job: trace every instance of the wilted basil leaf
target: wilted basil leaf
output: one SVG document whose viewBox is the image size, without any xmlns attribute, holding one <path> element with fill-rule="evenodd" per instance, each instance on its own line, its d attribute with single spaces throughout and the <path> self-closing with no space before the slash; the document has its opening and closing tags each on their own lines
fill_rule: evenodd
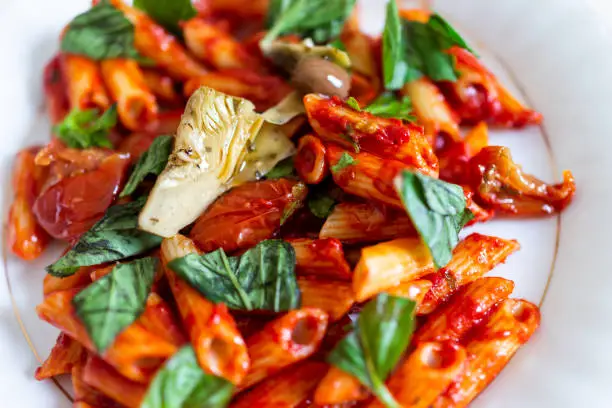
<svg viewBox="0 0 612 408">
<path fill-rule="evenodd" d="M 197 12 L 192 3 L 191 0 L 134 0 L 134 6 L 146 12 L 147 15 L 166 28 L 170 31 L 176 34 L 180 34 L 181 32 L 179 25 L 180 21 L 186 21 L 197 15 Z"/>
<path fill-rule="evenodd" d="M 326 194 L 316 194 L 308 199 L 308 207 L 313 215 L 319 218 L 325 219 L 330 215 L 336 203 L 336 200 L 330 196 Z"/>
<path fill-rule="evenodd" d="M 82 111 L 76 108 L 69 112 L 63 120 L 53 128 L 53 133 L 69 147 L 83 149 L 91 147 L 99 147 L 112 148 L 113 146 L 108 137 L 109 132 L 117 124 L 117 117 L 116 104 L 114 104 L 101 115 L 97 109 L 90 109 Z"/>
<path fill-rule="evenodd" d="M 335 173 L 340 171 L 347 167 L 352 166 L 350 165 L 355 165 L 357 162 L 351 155 L 345 152 L 343 152 L 343 153 L 339 160 L 335 165 L 331 166 L 331 170 Z"/>
<path fill-rule="evenodd" d="M 294 160 L 293 156 L 287 158 L 282 160 L 273 167 L 270 171 L 266 173 L 265 178 L 267 179 L 296 178 L 296 173 L 294 165 Z"/>
<path fill-rule="evenodd" d="M 140 157 L 129 179 L 120 195 L 121 198 L 132 194 L 147 175 L 159 175 L 165 168 L 173 146 L 173 137 L 165 135 L 156 137 L 148 150 Z"/>
<path fill-rule="evenodd" d="M 366 111 L 376 116 L 387 118 L 393 118 L 412 122 L 416 122 L 416 117 L 410 114 L 412 107 L 411 101 L 408 96 L 404 96 L 400 101 L 393 93 L 388 92 L 382 94 L 374 101 L 364 109 Z"/>
</svg>

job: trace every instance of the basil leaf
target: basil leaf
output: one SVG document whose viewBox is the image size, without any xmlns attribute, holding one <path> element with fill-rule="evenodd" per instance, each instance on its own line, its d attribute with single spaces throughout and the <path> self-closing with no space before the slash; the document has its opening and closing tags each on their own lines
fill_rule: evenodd
<svg viewBox="0 0 612 408">
<path fill-rule="evenodd" d="M 146 12 L 146 14 L 158 23 L 166 28 L 170 31 L 176 34 L 180 34 L 181 30 L 179 26 L 179 22 L 188 20 L 196 16 L 197 12 L 192 4 L 191 0 L 134 0 L 134 6 Z"/>
<path fill-rule="evenodd" d="M 148 59 L 142 57 L 134 47 L 134 26 L 123 14 L 106 0 L 104 0 L 84 13 L 77 16 L 70 22 L 61 40 L 61 51 L 68 53 L 82 55 L 97 61 L 116 58 L 125 58 L 148 62 Z"/>
<path fill-rule="evenodd" d="M 73 299 L 76 314 L 84 325 L 99 354 L 103 353 L 114 341 L 117 336 L 140 316 L 144 310 L 146 302 L 154 280 L 158 261 L 154 258 L 143 258 L 132 262 L 118 265 L 113 269 L 111 273 L 97 280 L 78 293 Z"/>
<path fill-rule="evenodd" d="M 347 100 L 347 105 L 353 109 L 360 112 L 361 110 L 361 108 L 358 101 L 353 97 L 349 97 Z"/>
<path fill-rule="evenodd" d="M 328 44 L 330 46 L 342 51 L 347 52 L 346 46 L 343 41 L 339 38 L 336 38 L 336 39 Z"/>
<path fill-rule="evenodd" d="M 142 197 L 135 201 L 110 207 L 102 219 L 95 224 L 90 230 L 83 234 L 75 245 L 57 261 L 46 268 L 48 273 L 57 277 L 64 277 L 74 274 L 79 267 L 95 265 L 118 260 L 141 254 L 160 245 L 162 238 L 138 229 L 138 216 L 146 201 L 146 197 Z"/>
<path fill-rule="evenodd" d="M 316 194 L 308 200 L 308 206 L 312 214 L 319 218 L 325 219 L 330 215 L 336 202 L 333 198 L 328 195 L 324 194 Z"/>
<path fill-rule="evenodd" d="M 335 173 L 340 171 L 345 168 L 352 165 L 355 165 L 357 162 L 351 155 L 345 152 L 343 152 L 343 153 L 339 160 L 335 165 L 331 166 L 331 170 Z"/>
<path fill-rule="evenodd" d="M 281 240 L 267 240 L 260 243 L 240 256 L 228 257 L 222 249 L 202 255 L 191 254 L 171 261 L 168 265 L 180 277 L 214 303 L 225 303 L 229 308 L 237 310 L 269 310 L 277 312 L 299 308 L 301 303 L 300 293 L 295 276 L 295 252 L 290 244 Z"/>
<path fill-rule="evenodd" d="M 129 179 L 120 195 L 122 197 L 131 195 L 145 178 L 149 174 L 157 176 L 165 169 L 169 156 L 172 151 L 173 143 L 173 137 L 166 135 L 156 137 L 148 150 L 140 157 Z"/>
<path fill-rule="evenodd" d="M 385 88 L 389 90 L 396 90 L 402 88 L 407 81 L 410 69 L 406 56 L 406 42 L 407 42 L 397 6 L 396 1 L 389 1 L 387 5 L 386 20 L 382 38 L 383 77 Z"/>
<path fill-rule="evenodd" d="M 412 107 L 410 97 L 404 96 L 400 101 L 393 93 L 387 92 L 382 94 L 374 101 L 364 109 L 366 111 L 376 116 L 387 118 L 394 118 L 411 122 L 416 122 L 416 117 L 410 114 Z"/>
<path fill-rule="evenodd" d="M 284 34 L 296 34 L 304 38 L 312 38 L 315 43 L 325 43 L 339 35 L 346 19 L 350 16 L 357 0 L 272 0 L 270 4 L 267 19 L 267 26 L 269 30 L 262 42 L 267 43 Z"/>
<path fill-rule="evenodd" d="M 294 166 L 294 160 L 293 156 L 291 156 L 278 162 L 270 171 L 266 173 L 265 178 L 268 179 L 292 178 L 296 178 L 296 174 Z"/>
<path fill-rule="evenodd" d="M 430 250 L 436 268 L 444 267 L 450 260 L 452 256 L 452 251 L 459 241 L 458 234 L 465 224 L 473 218 L 473 214 L 466 207 L 466 202 L 463 190 L 460 186 L 429 177 L 416 172 L 404 171 L 395 179 L 396 189 L 417 231 Z"/>
<path fill-rule="evenodd" d="M 234 386 L 225 379 L 204 372 L 198 364 L 192 345 L 186 345 L 173 355 L 156 374 L 147 391 L 140 408 L 223 408 L 228 405 L 234 391 Z"/>
<path fill-rule="evenodd" d="M 117 124 L 117 115 L 116 104 L 114 104 L 101 115 L 97 109 L 90 109 L 82 111 L 76 108 L 68 113 L 62 122 L 54 126 L 53 133 L 69 147 L 83 149 L 91 147 L 99 147 L 112 148 L 113 146 L 108 137 L 109 132 Z"/>
<path fill-rule="evenodd" d="M 415 317 L 416 303 L 412 300 L 382 293 L 367 303 L 360 313 L 351 332 L 337 344 L 328 357 L 328 361 L 338 368 L 354 376 L 365 386 L 371 389 L 374 394 L 388 407 L 401 408 L 384 384 L 387 377 L 396 365 L 409 345 L 415 325 Z"/>
</svg>

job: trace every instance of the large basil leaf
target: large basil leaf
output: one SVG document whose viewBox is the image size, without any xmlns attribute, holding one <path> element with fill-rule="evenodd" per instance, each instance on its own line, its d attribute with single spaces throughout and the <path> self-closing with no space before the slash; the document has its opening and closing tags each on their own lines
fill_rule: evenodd
<svg viewBox="0 0 612 408">
<path fill-rule="evenodd" d="M 404 120 L 410 122 L 416 122 L 416 117 L 410 114 L 412 110 L 412 106 L 410 98 L 407 96 L 402 97 L 402 99 L 398 99 L 392 92 L 387 92 L 382 94 L 368 106 L 363 109 L 363 110 L 380 117 L 387 118 L 392 118 Z"/>
<path fill-rule="evenodd" d="M 117 265 L 111 273 L 97 280 L 81 291 L 74 297 L 73 304 L 77 315 L 86 328 L 88 333 L 98 352 L 102 354 L 121 332 L 138 318 L 144 310 L 146 301 L 155 277 L 157 262 L 156 258 L 144 258 L 127 263 Z"/>
<path fill-rule="evenodd" d="M 113 146 L 108 137 L 109 132 L 117 124 L 117 117 L 116 104 L 114 104 L 101 115 L 99 115 L 99 111 L 95 109 L 90 109 L 82 111 L 76 108 L 69 112 L 63 120 L 53 128 L 53 133 L 69 147 L 83 149 L 91 147 L 99 147 L 112 148 Z"/>
<path fill-rule="evenodd" d="M 109 208 L 103 218 L 84 234 L 80 238 L 76 244 L 63 256 L 57 261 L 46 268 L 47 272 L 53 276 L 62 277 L 74 274 L 79 267 L 95 265 L 118 260 L 141 254 L 161 244 L 162 238 L 138 229 L 138 215 L 146 201 L 146 197 L 142 197 L 137 200 L 126 204 L 116 205 Z"/>
<path fill-rule="evenodd" d="M 324 43 L 340 35 L 346 19 L 350 16 L 357 0 L 272 0 L 269 7 L 267 19 L 268 32 L 263 41 L 269 42 L 283 34 L 296 34 L 304 38 L 312 38 L 315 43 Z"/>
<path fill-rule="evenodd" d="M 404 171 L 395 180 L 396 189 L 417 231 L 430 250 L 435 265 L 439 268 L 445 266 L 450 260 L 452 256 L 452 251 L 459 241 L 458 234 L 465 224 L 473 218 L 473 214 L 466 207 L 466 202 L 463 189 L 459 186 L 426 176 L 416 172 Z"/>
<path fill-rule="evenodd" d="M 382 293 L 365 305 L 355 322 L 353 329 L 347 336 L 338 343 L 328 356 L 328 361 L 338 368 L 354 376 L 364 385 L 371 389 L 374 394 L 388 407 L 397 408 L 401 407 L 395 400 L 385 385 L 385 380 L 396 365 L 410 343 L 415 324 L 414 318 L 416 306 L 415 302 L 406 298 L 397 297 Z"/>
<path fill-rule="evenodd" d="M 227 406 L 233 394 L 234 386 L 225 379 L 205 373 L 198 364 L 196 356 L 192 346 L 188 345 L 181 348 L 175 355 L 171 357 L 157 373 L 149 387 L 140 408 L 223 408 Z"/>
<path fill-rule="evenodd" d="M 202 255 L 190 254 L 184 257 L 172 260 L 168 265 L 179 276 L 200 292 L 208 299 L 216 303 L 225 303 L 230 309 L 245 310 L 269 310 L 277 312 L 299 308 L 301 303 L 300 293 L 295 276 L 295 252 L 290 244 L 281 240 L 267 240 L 260 243 L 240 256 L 228 257 L 222 249 Z"/>
<path fill-rule="evenodd" d="M 181 32 L 179 25 L 180 21 L 186 21 L 197 15 L 197 12 L 192 3 L 191 0 L 134 0 L 134 6 L 145 11 L 147 15 L 166 28 L 170 31 L 176 34 L 180 34 Z"/>
<path fill-rule="evenodd" d="M 165 168 L 173 146 L 173 137 L 166 135 L 156 137 L 148 150 L 140 157 L 129 179 L 119 197 L 130 196 L 147 175 L 159 175 Z"/>
<path fill-rule="evenodd" d="M 75 17 L 69 24 L 61 40 L 61 50 L 67 53 L 83 55 L 97 61 L 106 59 L 125 58 L 143 61 L 148 61 L 139 54 L 134 46 L 134 25 L 124 16 L 122 12 L 110 4 L 108 0 L 103 0 L 87 11 Z"/>
<path fill-rule="evenodd" d="M 405 51 L 406 47 L 406 40 L 404 31 L 397 6 L 396 1 L 389 1 L 387 5 L 386 20 L 382 38 L 382 56 L 383 78 L 386 89 L 395 90 L 402 88 L 407 81 L 408 77 L 413 75 L 410 71 Z"/>
</svg>

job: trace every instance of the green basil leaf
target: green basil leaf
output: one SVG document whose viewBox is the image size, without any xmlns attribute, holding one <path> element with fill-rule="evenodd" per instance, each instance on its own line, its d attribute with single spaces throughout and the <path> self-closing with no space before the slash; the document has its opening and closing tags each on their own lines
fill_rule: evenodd
<svg viewBox="0 0 612 408">
<path fill-rule="evenodd" d="M 75 245 L 63 256 L 57 261 L 46 268 L 48 273 L 57 277 L 64 277 L 74 274 L 79 267 L 95 265 L 118 260 L 141 254 L 160 245 L 162 238 L 138 229 L 138 216 L 146 201 L 146 197 L 142 197 L 135 201 L 110 207 L 102 219 L 95 224 L 90 230 L 83 234 Z"/>
<path fill-rule="evenodd" d="M 346 46 L 343 41 L 339 38 L 336 38 L 336 39 L 328 44 L 330 46 L 342 51 L 347 52 Z"/>
<path fill-rule="evenodd" d="M 190 0 L 134 0 L 134 6 L 146 12 L 147 15 L 170 31 L 176 34 L 180 34 L 181 30 L 178 24 L 182 21 L 186 21 L 196 16 L 197 12 Z"/>
<path fill-rule="evenodd" d="M 397 90 L 403 87 L 406 82 L 411 70 L 406 59 L 406 43 L 405 32 L 400 18 L 398 9 L 395 1 L 389 1 L 387 5 L 386 20 L 382 38 L 383 77 L 385 88 L 389 90 Z"/>
<path fill-rule="evenodd" d="M 117 124 L 117 115 L 116 104 L 114 104 L 101 115 L 97 109 L 91 109 L 82 111 L 76 108 L 69 112 L 63 120 L 63 121 L 53 127 L 53 133 L 69 147 L 74 148 L 83 149 L 91 147 L 99 147 L 112 148 L 113 146 L 108 137 L 109 132 Z"/>
<path fill-rule="evenodd" d="M 234 386 L 228 381 L 220 377 L 205 373 L 199 366 L 195 353 L 191 344 L 183 347 L 168 360 L 155 376 L 149 387 L 140 408 L 223 408 L 228 405 L 234 391 Z"/>
<path fill-rule="evenodd" d="M 358 101 L 353 97 L 349 97 L 347 100 L 347 105 L 353 109 L 357 111 L 361 111 L 361 108 Z"/>
<path fill-rule="evenodd" d="M 415 325 L 415 317 L 416 303 L 412 300 L 382 293 L 367 303 L 360 313 L 351 332 L 337 344 L 328 357 L 328 361 L 338 368 L 354 376 L 365 386 L 371 389 L 374 394 L 388 407 L 396 408 L 400 407 L 386 387 L 384 382 L 394 368 L 409 345 Z"/>
<path fill-rule="evenodd" d="M 449 49 L 454 45 L 467 50 L 474 54 L 475 52 L 452 26 L 437 13 L 431 16 L 428 22 L 431 30 L 437 33 L 440 39 L 441 45 L 444 49 Z"/>
<path fill-rule="evenodd" d="M 452 251 L 459 241 L 458 234 L 465 224 L 473 218 L 473 214 L 466 207 L 466 202 L 463 189 L 459 186 L 426 176 L 416 172 L 404 171 L 396 178 L 395 184 L 397 191 L 415 227 L 424 242 L 428 246 L 437 269 L 444 266 L 451 260 Z"/>
<path fill-rule="evenodd" d="M 222 249 L 202 255 L 190 254 L 184 257 L 172 260 L 168 265 L 178 275 L 212 302 L 226 304 L 229 308 L 237 310 L 269 310 L 277 312 L 299 308 L 301 303 L 300 293 L 295 276 L 295 252 L 290 244 L 281 240 L 267 240 L 260 243 L 240 256 L 228 257 Z"/>
<path fill-rule="evenodd" d="M 144 180 L 147 175 L 159 175 L 165 168 L 173 146 L 173 137 L 166 135 L 156 137 L 148 150 L 140 157 L 123 190 L 119 197 L 125 197 L 133 194 L 140 183 Z"/>
<path fill-rule="evenodd" d="M 331 166 L 331 170 L 335 173 L 340 171 L 345 168 L 356 164 L 357 162 L 351 155 L 345 152 L 343 152 L 343 153 L 339 160 L 335 165 Z"/>
<path fill-rule="evenodd" d="M 296 34 L 304 38 L 312 38 L 315 43 L 325 43 L 339 35 L 346 19 L 350 16 L 357 0 L 272 0 L 270 4 L 267 19 L 268 32 L 263 41 L 267 44 L 282 34 Z"/>
<path fill-rule="evenodd" d="M 142 57 L 134 47 L 134 26 L 121 12 L 105 0 L 83 13 L 75 17 L 69 24 L 61 40 L 61 51 L 68 53 L 82 55 L 97 61 L 116 58 L 124 58 L 138 60 L 146 63 L 151 61 Z"/>
<path fill-rule="evenodd" d="M 400 101 L 393 93 L 387 92 L 382 94 L 374 101 L 364 109 L 366 111 L 376 116 L 387 118 L 394 118 L 411 122 L 416 122 L 416 117 L 410 114 L 412 110 L 411 100 L 408 96 L 404 96 Z"/>
<path fill-rule="evenodd" d="M 312 214 L 319 218 L 324 219 L 328 217 L 331 213 L 336 202 L 332 197 L 326 194 L 316 194 L 309 198 L 307 203 L 310 210 Z"/>
<path fill-rule="evenodd" d="M 268 179 L 293 178 L 297 177 L 294 166 L 294 157 L 292 156 L 278 162 L 270 171 L 266 173 L 265 178 Z"/>
<path fill-rule="evenodd" d="M 158 261 L 154 258 L 145 258 L 115 266 L 111 273 L 97 280 L 78 293 L 73 299 L 76 314 L 84 325 L 99 354 L 101 354 L 112 344 L 117 336 L 140 316 L 144 310 L 147 298 L 154 281 Z"/>
</svg>

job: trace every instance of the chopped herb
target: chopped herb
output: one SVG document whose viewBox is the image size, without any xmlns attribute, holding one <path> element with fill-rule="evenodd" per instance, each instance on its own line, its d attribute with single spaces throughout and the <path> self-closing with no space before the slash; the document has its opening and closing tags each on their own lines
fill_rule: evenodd
<svg viewBox="0 0 612 408">
<path fill-rule="evenodd" d="M 332 166 L 331 167 L 332 172 L 336 173 L 340 171 L 349 166 L 355 165 L 357 162 L 351 155 L 345 152 L 344 151 L 342 155 L 336 164 Z"/>
<path fill-rule="evenodd" d="M 197 12 L 190 0 L 134 0 L 134 6 L 146 12 L 146 14 L 167 29 L 175 34 L 181 35 L 181 30 L 179 26 L 180 22 L 189 20 L 197 15 Z"/>
<path fill-rule="evenodd" d="M 416 122 L 416 117 L 410 114 L 412 107 L 411 101 L 409 97 L 405 95 L 400 101 L 393 93 L 387 92 L 382 94 L 373 102 L 364 109 L 366 111 L 376 116 L 387 118 L 394 118 L 404 120 L 410 122 Z"/>
<path fill-rule="evenodd" d="M 148 150 L 142 154 L 131 174 L 129 179 L 119 197 L 124 197 L 133 194 L 140 183 L 144 180 L 147 175 L 159 175 L 165 168 L 172 150 L 173 140 L 172 136 L 163 135 L 155 138 Z"/>
<path fill-rule="evenodd" d="M 296 178 L 296 172 L 294 166 L 294 160 L 293 155 L 277 163 L 275 167 L 265 174 L 265 179 Z"/>
<path fill-rule="evenodd" d="M 347 101 L 347 104 L 353 109 L 357 111 L 361 111 L 361 108 L 358 101 L 353 97 L 349 97 Z"/>
<path fill-rule="evenodd" d="M 98 109 L 90 109 L 82 111 L 75 108 L 67 115 L 62 122 L 53 127 L 53 133 L 69 147 L 74 148 L 84 149 L 92 147 L 98 147 L 113 148 L 112 144 L 108 138 L 109 131 L 117 124 L 117 114 L 116 105 L 113 105 L 100 116 Z"/>
</svg>

